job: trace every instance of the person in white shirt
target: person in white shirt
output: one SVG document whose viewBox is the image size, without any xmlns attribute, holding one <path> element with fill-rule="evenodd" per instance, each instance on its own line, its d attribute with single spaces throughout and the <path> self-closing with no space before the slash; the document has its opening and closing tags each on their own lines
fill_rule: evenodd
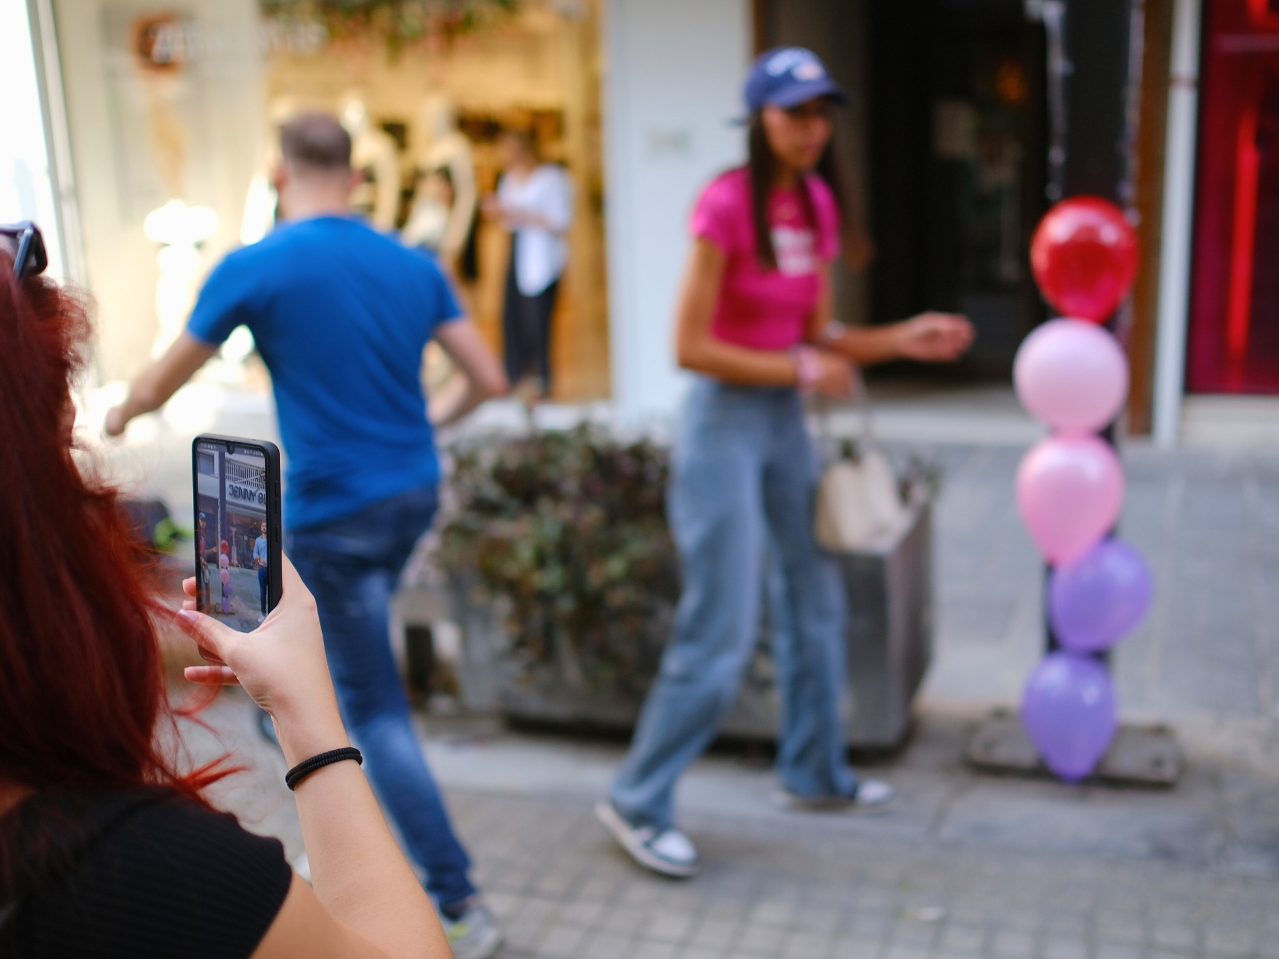
<svg viewBox="0 0 1279 959">
<path fill-rule="evenodd" d="M 499 141 L 505 168 L 495 196 L 486 197 L 483 206 L 485 214 L 499 220 L 512 236 L 511 254 L 506 283 L 503 312 L 504 357 L 508 381 L 514 384 L 531 374 L 537 378 L 539 390 L 544 396 L 550 389 L 550 328 L 559 281 L 567 260 L 568 249 L 566 235 L 572 219 L 572 189 L 567 172 L 560 165 L 539 163 L 530 137 L 519 130 L 506 130 Z"/>
</svg>

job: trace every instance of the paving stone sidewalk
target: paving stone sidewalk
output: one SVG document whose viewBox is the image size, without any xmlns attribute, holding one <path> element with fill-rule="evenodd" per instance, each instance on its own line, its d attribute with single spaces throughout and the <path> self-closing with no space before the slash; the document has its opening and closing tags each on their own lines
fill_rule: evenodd
<svg viewBox="0 0 1279 959">
<path fill-rule="evenodd" d="M 707 867 L 688 883 L 661 879 L 635 867 L 596 823 L 590 807 L 620 756 L 620 746 L 511 733 L 492 723 L 425 722 L 424 746 L 476 865 L 475 876 L 507 931 L 507 959 L 842 957 L 852 959 L 1190 959 L 1194 957 L 1279 959 L 1279 808 L 1273 776 L 1196 755 L 1177 791 L 1127 790 L 979 776 L 964 769 L 957 756 L 968 724 L 950 717 L 926 717 L 910 751 L 869 771 L 893 781 L 901 795 L 893 808 L 877 813 L 809 814 L 778 810 L 770 804 L 771 778 L 759 757 L 716 754 L 695 765 L 681 791 L 682 824 L 697 841 Z M 219 798 L 255 830 L 280 836 L 295 859 L 302 850 L 292 799 L 282 783 L 283 759 L 257 735 L 246 700 L 233 693 L 207 712 L 221 743 L 204 733 L 189 737 L 200 759 L 216 748 L 229 749 L 250 768 L 225 787 Z"/>
<path fill-rule="evenodd" d="M 1173 723 L 1187 749 L 1186 775 L 1172 791 L 1131 790 L 979 776 L 961 763 L 965 737 L 991 704 L 1014 705 L 1027 673 L 1042 651 L 1042 568 L 1016 515 L 1011 489 L 1022 448 L 937 443 L 924 448 L 947 472 L 937 516 L 937 654 L 921 701 L 919 733 L 906 751 L 871 771 L 895 783 L 901 799 L 879 816 L 784 813 L 772 807 L 766 761 L 747 755 L 714 755 L 695 766 L 680 792 L 681 823 L 693 835 L 708 866 L 688 883 L 666 882 L 635 869 L 594 822 L 589 805 L 604 790 L 621 746 L 513 733 L 490 721 L 452 722 L 423 718 L 423 742 L 491 902 L 509 931 L 506 957 L 751 957 L 1166 959 L 1197 957 L 1279 959 L 1279 727 L 1275 685 L 1279 672 L 1279 453 L 1162 453 L 1134 444 L 1124 450 L 1129 490 L 1120 531 L 1147 554 L 1159 591 L 1151 619 L 1115 653 L 1115 675 L 1125 716 Z M 256 733 L 246 701 L 229 694 L 207 713 L 218 736 L 192 728 L 186 739 L 196 759 L 227 748 L 251 768 L 226 786 L 219 798 L 252 828 L 280 836 L 294 859 L 303 853 L 294 808 L 282 781 L 283 761 Z"/>
</svg>

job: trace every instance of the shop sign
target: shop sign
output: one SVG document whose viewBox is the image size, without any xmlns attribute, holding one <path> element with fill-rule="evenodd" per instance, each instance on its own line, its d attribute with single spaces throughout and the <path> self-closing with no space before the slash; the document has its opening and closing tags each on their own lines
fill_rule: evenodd
<svg viewBox="0 0 1279 959">
<path fill-rule="evenodd" d="M 228 500 L 254 505 L 264 509 L 265 505 L 266 494 L 264 489 L 257 489 L 234 483 L 228 482 L 226 488 Z"/>
</svg>

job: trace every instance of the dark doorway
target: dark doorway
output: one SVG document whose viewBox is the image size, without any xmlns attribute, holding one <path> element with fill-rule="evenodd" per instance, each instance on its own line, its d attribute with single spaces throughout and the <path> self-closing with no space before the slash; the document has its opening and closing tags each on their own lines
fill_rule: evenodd
<svg viewBox="0 0 1279 959">
<path fill-rule="evenodd" d="M 979 337 L 969 357 L 957 367 L 911 366 L 912 374 L 1007 377 L 1020 339 L 1045 315 L 1029 272 L 1028 249 L 1032 230 L 1045 209 L 1046 150 L 1045 39 L 1042 24 L 1027 20 L 1023 0 L 755 0 L 757 47 L 800 44 L 815 49 L 855 98 L 837 135 L 852 142 L 850 173 L 869 210 L 869 227 L 878 251 L 867 278 L 836 277 L 841 314 L 882 324 L 929 309 L 964 312 L 975 322 Z"/>
<path fill-rule="evenodd" d="M 970 374 L 1007 376 L 1020 339 L 1044 316 L 1027 262 L 1030 236 L 1046 205 L 1045 41 L 1042 25 L 1027 20 L 1021 0 L 877 0 L 869 4 L 868 143 L 872 221 L 879 254 L 872 272 L 871 318 L 882 323 L 929 309 L 963 312 L 973 320 L 979 336 L 964 366 Z"/>
</svg>

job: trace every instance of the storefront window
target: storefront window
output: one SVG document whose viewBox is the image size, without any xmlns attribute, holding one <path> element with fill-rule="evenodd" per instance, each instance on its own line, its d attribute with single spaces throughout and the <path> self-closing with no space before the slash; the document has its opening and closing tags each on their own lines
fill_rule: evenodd
<svg viewBox="0 0 1279 959">
<path fill-rule="evenodd" d="M 262 238 L 275 224 L 269 173 L 276 158 L 273 127 L 298 109 L 325 109 L 339 116 L 355 140 L 354 165 L 365 175 L 352 205 L 379 229 L 403 232 L 406 242 L 441 250 L 456 278 L 462 298 L 495 348 L 500 347 L 502 298 L 509 242 L 500 227 L 472 215 L 477 196 L 494 189 L 500 171 L 495 139 L 503 129 L 516 128 L 530 136 L 543 160 L 565 165 L 576 196 L 569 260 L 553 325 L 552 360 L 556 398 L 587 399 L 609 394 L 603 237 L 597 12 L 594 2 L 487 0 L 445 4 L 424 0 L 369 0 L 365 3 L 196 0 L 169 9 L 139 0 L 55 0 L 90 284 L 99 305 L 99 375 L 104 382 L 130 378 L 181 330 L 203 277 L 230 248 Z M 234 379 L 235 368 L 253 349 L 243 330 L 224 346 L 220 379 Z"/>
<path fill-rule="evenodd" d="M 1279 393 L 1279 278 L 1272 266 L 1279 257 L 1279 9 L 1272 0 L 1222 0 L 1206 4 L 1190 324 L 1187 354 L 1187 385 L 1192 392 Z"/>
</svg>

